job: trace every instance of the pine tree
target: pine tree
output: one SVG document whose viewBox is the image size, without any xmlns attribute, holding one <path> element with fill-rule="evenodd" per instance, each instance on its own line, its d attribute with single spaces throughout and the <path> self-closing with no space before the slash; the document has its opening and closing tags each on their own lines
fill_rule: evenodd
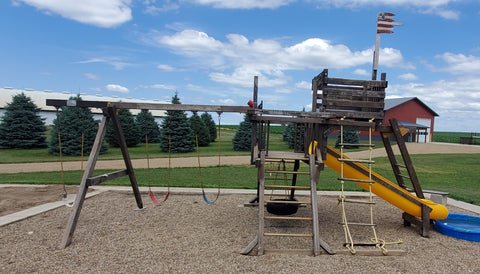
<svg viewBox="0 0 480 274">
<path fill-rule="evenodd" d="M 295 144 L 294 140 L 295 136 L 295 127 L 292 125 L 287 125 L 284 130 L 283 135 L 282 133 L 283 141 L 287 143 L 289 148 L 294 148 L 294 144 Z"/>
<path fill-rule="evenodd" d="M 354 144 L 358 144 L 359 142 L 359 137 L 357 131 L 345 130 L 343 132 L 343 143 Z M 336 142 L 335 147 L 339 147 L 340 146 L 341 138 L 340 132 L 339 131 Z M 349 149 L 354 148 L 358 148 L 358 146 L 352 145 L 347 145 L 343 147 Z"/>
<path fill-rule="evenodd" d="M 141 133 L 141 137 L 140 139 L 142 143 L 145 142 L 145 136 L 147 133 L 148 137 L 148 142 L 151 143 L 159 143 L 160 141 L 160 129 L 158 124 L 150 111 L 141 111 L 136 117 L 135 119 L 137 126 Z"/>
<path fill-rule="evenodd" d="M 189 121 L 193 131 L 198 140 L 198 145 L 201 146 L 208 146 L 210 142 L 210 136 L 209 131 L 205 125 L 202 119 L 195 113 L 190 117 Z"/>
<path fill-rule="evenodd" d="M 82 149 L 82 132 L 83 134 L 83 151 L 84 155 L 89 155 L 94 143 L 99 121 L 94 119 L 92 112 L 87 108 L 83 109 L 78 107 L 62 107 L 58 114 L 57 118 L 53 122 L 50 141 L 48 147 L 48 151 L 50 154 L 59 155 L 59 150 L 58 135 L 60 132 L 61 139 L 62 155 L 66 155 L 77 156 L 81 155 Z M 108 146 L 102 145 L 100 152 L 101 155 L 108 150 Z M 68 98 L 71 100 L 82 101 L 80 94 L 75 97 Z"/>
<path fill-rule="evenodd" d="M 160 147 L 163 152 L 169 152 L 169 139 L 170 141 L 170 148 L 172 153 L 182 153 L 191 152 L 195 151 L 195 138 L 194 133 L 192 129 L 189 124 L 187 116 L 184 111 L 167 111 L 167 116 L 163 120 L 161 124 Z M 176 92 L 172 99 L 172 104 L 180 104 L 180 101 Z"/>
<path fill-rule="evenodd" d="M 210 138 L 210 142 L 215 142 L 215 141 L 217 137 L 217 129 L 214 121 L 212 117 L 209 113 L 205 112 L 200 116 L 203 121 L 209 132 Z"/>
<path fill-rule="evenodd" d="M 44 123 L 44 119 L 39 116 L 40 109 L 34 104 L 32 100 L 23 93 L 13 96 L 12 97 L 12 102 L 7 104 L 4 115 L 1 117 L 0 126 L 0 148 L 17 148 L 21 149 L 42 148 L 47 146 L 45 134 L 46 128 Z"/>
<path fill-rule="evenodd" d="M 233 148 L 236 151 L 250 151 L 251 149 L 251 134 L 252 128 L 251 130 L 252 125 L 247 116 L 245 114 L 244 120 L 240 124 L 232 140 Z"/>
<path fill-rule="evenodd" d="M 128 109 L 122 109 L 118 111 L 118 116 L 125 140 L 127 147 L 132 147 L 137 145 L 140 141 L 141 134 L 132 114 Z M 116 133 L 113 126 L 112 121 L 108 126 L 106 134 L 105 139 L 108 143 L 114 147 L 121 147 Z"/>
<path fill-rule="evenodd" d="M 303 148 L 304 142 L 304 138 L 305 128 L 303 124 L 299 124 L 295 125 L 288 125 L 285 129 L 283 135 L 283 140 L 288 144 L 289 148 L 295 149 L 301 149 Z M 295 148 L 295 144 L 297 147 Z M 294 131 L 296 130 L 297 132 Z"/>
</svg>

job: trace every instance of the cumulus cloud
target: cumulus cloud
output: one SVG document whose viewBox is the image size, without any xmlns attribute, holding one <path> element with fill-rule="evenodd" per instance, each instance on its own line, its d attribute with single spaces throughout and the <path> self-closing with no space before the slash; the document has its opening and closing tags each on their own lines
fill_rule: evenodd
<svg viewBox="0 0 480 274">
<path fill-rule="evenodd" d="M 357 75 L 365 76 L 369 76 L 373 73 L 366 71 L 368 70 L 362 69 L 355 69 L 353 73 Z"/>
<path fill-rule="evenodd" d="M 106 84 L 106 89 L 109 91 L 124 93 L 129 93 L 129 89 L 120 85 L 114 84 L 108 84 L 107 86 Z"/>
<path fill-rule="evenodd" d="M 437 55 L 436 58 L 443 60 L 449 66 L 439 69 L 441 70 L 449 72 L 453 74 L 480 75 L 480 56 L 469 55 L 459 54 L 455 54 L 447 52 L 441 55 Z"/>
<path fill-rule="evenodd" d="M 428 83 L 410 83 L 402 85 L 391 85 L 387 90 L 389 97 L 393 95 L 403 97 L 417 97 L 425 103 L 441 116 L 436 119 L 435 130 L 443 130 L 448 131 L 454 128 L 461 128 L 465 131 L 479 131 L 477 118 L 480 107 L 480 78 L 473 76 L 468 77 L 464 77 L 448 80 L 441 80 Z M 456 117 L 452 120 L 450 117 Z"/>
<path fill-rule="evenodd" d="M 276 40 L 268 39 L 258 39 L 251 41 L 241 34 L 228 34 L 225 41 L 220 41 L 204 32 L 188 29 L 169 35 L 161 35 L 153 32 L 148 43 L 167 48 L 180 55 L 195 59 L 204 66 L 217 71 L 210 74 L 210 78 L 214 81 L 244 86 L 250 86 L 252 74 L 262 78 L 262 86 L 276 86 L 285 84 L 288 79 L 284 76 L 284 71 L 292 70 L 321 69 L 328 67 L 334 69 L 344 69 L 370 63 L 372 59 L 373 49 L 369 48 L 361 51 L 352 51 L 348 46 L 341 44 L 335 44 L 328 40 L 317 38 L 311 38 L 290 46 L 285 46 Z M 400 51 L 392 48 L 382 48 L 380 62 L 384 66 L 393 67 L 412 68 L 412 65 L 406 64 Z"/>
<path fill-rule="evenodd" d="M 32 6 L 49 14 L 57 14 L 65 18 L 73 20 L 82 23 L 105 28 L 110 28 L 118 26 L 132 19 L 131 8 L 130 9 L 131 0 L 60 0 L 51 0 L 47 1 L 43 0 L 16 0 Z"/>
<path fill-rule="evenodd" d="M 398 78 L 402 80 L 411 81 L 413 81 L 418 79 L 418 77 L 412 73 L 407 73 L 405 74 L 399 75 Z"/>
</svg>

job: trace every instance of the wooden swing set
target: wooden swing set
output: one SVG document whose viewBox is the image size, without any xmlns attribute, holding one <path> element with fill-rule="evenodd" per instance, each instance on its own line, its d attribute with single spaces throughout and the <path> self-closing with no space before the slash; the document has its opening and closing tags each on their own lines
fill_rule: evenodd
<svg viewBox="0 0 480 274">
<path fill-rule="evenodd" d="M 249 203 L 258 205 L 258 232 L 256 236 L 240 254 L 248 254 L 257 246 L 259 255 L 267 253 L 277 253 L 282 251 L 265 248 L 268 243 L 267 238 L 277 237 L 312 238 L 312 248 L 295 253 L 318 255 L 323 251 L 329 254 L 342 253 L 331 248 L 320 236 L 318 214 L 318 200 L 316 187 L 319 181 L 320 174 L 326 164 L 330 163 L 333 156 L 341 165 L 341 183 L 348 182 L 364 183 L 370 186 L 377 184 L 419 208 L 422 214 L 413 215 L 404 211 L 403 217 L 405 225 L 414 224 L 419 227 L 421 235 L 427 237 L 429 232 L 431 205 L 417 198 L 423 198 L 423 194 L 396 120 L 392 118 L 390 127 L 383 125 L 385 88 L 387 87 L 386 75 L 382 74 L 380 81 L 333 78 L 328 77 L 328 69 L 312 79 L 312 112 L 300 111 L 270 110 L 258 107 L 258 77 L 254 76 L 253 100 L 249 107 L 238 106 L 169 104 L 60 100 L 47 100 L 47 105 L 58 107 L 66 106 L 102 109 L 103 116 L 83 175 L 73 208 L 62 238 L 61 247 L 66 248 L 71 242 L 88 187 L 125 176 L 129 177 L 138 208 L 143 208 L 142 200 L 120 123 L 116 114 L 119 109 L 129 109 L 204 112 L 216 112 L 220 115 L 225 112 L 246 113 L 252 125 L 251 140 L 251 164 L 257 166 L 257 196 Z M 328 135 L 334 130 L 376 131 L 380 132 L 399 186 L 393 186 L 380 180 L 371 171 L 359 170 L 355 174 L 365 173 L 366 179 L 350 178 L 343 174 L 343 168 L 359 168 L 357 164 L 364 161 L 345 158 L 343 154 L 335 151 L 327 145 Z M 126 169 L 98 176 L 92 176 L 105 135 L 108 123 L 112 124 L 119 141 Z M 293 152 L 273 151 L 269 149 L 270 124 L 289 124 L 295 127 L 295 143 Z M 307 233 L 283 233 L 265 231 L 267 227 L 266 222 L 311 222 L 311 231 Z M 311 211 L 311 217 L 274 216 L 265 210 L 264 205 L 293 206 L 307 205 Z M 346 232 L 346 246 L 351 253 L 360 253 L 355 250 L 348 226 L 357 225 L 346 220 L 344 212 L 341 224 Z M 394 255 L 400 252 L 385 251 L 385 242 L 380 242 L 373 228 L 375 242 L 371 244 L 379 250 L 372 252 L 367 252 L 366 255 Z M 391 148 L 389 137 L 395 138 L 402 154 L 404 165 L 399 165 Z M 207 199 L 201 177 L 200 155 L 198 153 L 198 136 L 196 136 L 197 155 L 203 198 L 209 205 L 218 199 L 219 192 L 213 201 Z M 293 163 L 293 171 L 282 168 L 270 170 L 266 167 L 269 162 Z M 267 174 L 277 174 L 284 177 L 283 184 L 266 184 Z M 309 192 L 308 199 L 295 199 L 295 190 L 305 190 Z M 297 186 L 297 177 L 308 175 L 309 186 Z M 411 181 L 416 197 L 406 192 L 405 177 Z M 276 190 L 289 192 L 287 199 L 273 199 Z M 163 204 L 169 195 L 169 191 L 162 202 L 156 199 L 149 185 L 149 195 L 156 204 Z M 299 171 L 301 162 L 308 166 L 308 172 Z M 147 161 L 149 166 L 148 135 L 146 135 L 146 147 Z M 405 167 L 409 175 L 403 176 L 398 167 Z M 358 225 L 374 227 L 373 222 Z M 371 207 L 372 201 L 360 202 Z M 170 150 L 171 140 L 169 140 L 169 171 L 170 169 Z M 220 169 L 220 139 L 219 141 L 219 165 Z M 344 197 L 340 197 L 342 204 L 346 202 Z M 266 190 L 272 191 L 270 195 L 265 195 Z M 287 175 L 292 175 L 291 179 L 285 179 Z"/>
</svg>

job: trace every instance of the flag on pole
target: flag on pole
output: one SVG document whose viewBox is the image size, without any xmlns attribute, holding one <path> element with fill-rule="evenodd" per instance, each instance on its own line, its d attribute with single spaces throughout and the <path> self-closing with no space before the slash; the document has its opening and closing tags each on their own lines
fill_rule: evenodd
<svg viewBox="0 0 480 274">
<path fill-rule="evenodd" d="M 384 33 L 393 33 L 393 27 L 396 26 L 400 26 L 404 24 L 394 22 L 393 16 L 394 18 L 395 14 L 386 12 L 378 12 L 377 17 L 377 34 Z"/>
</svg>

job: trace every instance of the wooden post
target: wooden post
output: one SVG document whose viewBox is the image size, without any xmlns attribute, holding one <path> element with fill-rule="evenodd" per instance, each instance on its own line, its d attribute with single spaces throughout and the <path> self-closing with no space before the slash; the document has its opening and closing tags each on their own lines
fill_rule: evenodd
<svg viewBox="0 0 480 274">
<path fill-rule="evenodd" d="M 406 167 L 411 181 L 415 192 L 418 198 L 424 199 L 425 198 L 421 187 L 419 182 L 411 159 L 408 153 L 405 142 L 402 136 L 396 119 L 392 118 L 390 121 L 391 127 L 397 141 L 397 144 L 401 153 L 404 162 Z"/>
<path fill-rule="evenodd" d="M 91 177 L 93 173 L 96 162 L 103 143 L 109 119 L 110 118 L 104 115 L 102 120 L 99 126 L 95 140 L 87 163 L 86 168 L 83 174 L 78 192 L 74 204 L 73 210 L 71 214 L 64 232 L 61 244 L 61 248 L 65 248 L 71 244 L 72 239 L 76 226 L 85 198 L 88 188 L 87 179 Z"/>
<path fill-rule="evenodd" d="M 388 134 L 384 132 L 381 132 L 381 135 L 384 146 L 391 164 L 391 166 L 398 184 L 402 188 L 406 189 L 406 185 L 405 184 L 400 170 L 396 159 L 390 142 Z"/>
<path fill-rule="evenodd" d="M 264 229 L 264 221 L 265 223 L 264 216 L 265 204 L 264 200 L 265 180 L 265 151 L 262 150 L 260 153 L 260 162 L 258 168 L 259 193 L 258 201 L 259 205 L 258 207 L 259 213 L 259 220 L 258 233 L 257 237 L 258 241 L 258 255 L 263 255 L 264 253 L 263 239 Z"/>
<path fill-rule="evenodd" d="M 133 166 L 130 159 L 125 139 L 117 113 L 117 109 L 112 107 L 108 107 L 108 113 L 112 120 L 114 129 L 115 129 L 119 142 L 126 168 L 131 184 L 135 197 L 137 205 L 139 209 L 143 208 L 143 203 L 135 176 Z"/>
</svg>

